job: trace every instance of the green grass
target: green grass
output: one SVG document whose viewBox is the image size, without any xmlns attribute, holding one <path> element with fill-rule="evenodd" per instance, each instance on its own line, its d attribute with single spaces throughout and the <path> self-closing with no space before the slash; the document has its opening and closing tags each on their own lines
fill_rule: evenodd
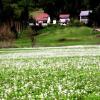
<svg viewBox="0 0 100 100">
<path fill-rule="evenodd" d="M 46 27 L 43 29 L 37 32 L 40 34 L 36 36 L 35 39 L 35 44 L 34 46 L 60 46 L 75 45 L 88 45 L 92 44 L 90 45 L 100 44 L 100 32 L 94 32 L 92 28 L 86 27 L 85 26 L 79 27 L 71 27 L 65 26 L 67 27 L 61 26 L 50 26 Z M 30 33 L 33 31 L 31 31 L 27 29 L 25 30 L 24 31 L 20 33 L 20 38 L 16 40 L 14 45 L 16 46 L 14 47 L 32 47 L 32 41 L 31 43 Z"/>
<path fill-rule="evenodd" d="M 3 100 L 3 99 L 6 100 L 68 100 L 99 100 L 100 96 L 100 56 L 90 57 L 86 56 L 88 57 L 68 57 L 40 58 L 32 58 L 34 57 L 26 58 L 16 58 L 0 58 L 0 99 Z M 11 53 L 11 57 L 13 54 L 14 53 Z"/>
<path fill-rule="evenodd" d="M 59 46 L 74 45 L 81 45 L 96 44 L 100 44 L 100 37 L 97 37 L 98 34 L 100 34 L 100 32 L 94 32 L 92 28 L 86 27 L 65 27 L 55 26 L 57 27 L 50 26 L 52 27 L 48 27 L 40 31 L 41 34 L 36 37 L 36 41 L 37 39 L 36 44 L 38 46 Z"/>
<path fill-rule="evenodd" d="M 21 38 L 15 41 L 15 47 L 22 47 L 20 48 L 27 47 L 31 47 L 32 45 L 30 38 Z"/>
<path fill-rule="evenodd" d="M 30 30 L 26 29 L 27 30 L 23 30 L 19 35 L 19 37 L 15 42 L 15 47 L 19 47 L 17 48 L 22 47 L 20 48 L 27 47 L 31 47 L 32 45 L 30 35 Z"/>
</svg>

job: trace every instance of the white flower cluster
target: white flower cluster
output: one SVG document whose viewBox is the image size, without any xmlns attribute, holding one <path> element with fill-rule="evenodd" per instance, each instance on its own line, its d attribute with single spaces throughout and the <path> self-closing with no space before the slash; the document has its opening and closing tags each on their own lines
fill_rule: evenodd
<svg viewBox="0 0 100 100">
<path fill-rule="evenodd" d="M 78 54 L 76 50 L 75 51 L 77 54 L 69 56 L 69 55 L 67 51 L 69 51 L 64 48 L 62 49 L 58 49 L 58 53 L 56 52 L 57 48 L 56 50 L 49 49 L 43 52 L 43 50 L 32 51 L 24 53 L 20 52 L 16 53 L 2 53 L 0 56 L 0 100 L 79 100 L 83 99 L 87 100 L 95 100 L 99 98 L 100 98 L 100 56 L 95 55 L 95 56 L 91 54 L 91 50 L 90 55 L 88 54 L 83 54 L 82 56 L 78 56 Z M 78 52 L 82 51 L 86 52 L 83 49 Z M 40 52 L 40 54 L 37 53 Z"/>
</svg>

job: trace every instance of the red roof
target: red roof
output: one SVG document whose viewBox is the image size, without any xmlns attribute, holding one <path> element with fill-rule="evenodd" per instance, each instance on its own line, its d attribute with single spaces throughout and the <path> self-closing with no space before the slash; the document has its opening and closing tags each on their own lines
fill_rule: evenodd
<svg viewBox="0 0 100 100">
<path fill-rule="evenodd" d="M 49 15 L 46 13 L 42 13 L 38 14 L 35 18 L 37 21 L 43 21 L 48 19 Z"/>
<path fill-rule="evenodd" d="M 70 16 L 70 14 L 60 14 L 59 17 L 62 18 L 69 18 Z"/>
</svg>

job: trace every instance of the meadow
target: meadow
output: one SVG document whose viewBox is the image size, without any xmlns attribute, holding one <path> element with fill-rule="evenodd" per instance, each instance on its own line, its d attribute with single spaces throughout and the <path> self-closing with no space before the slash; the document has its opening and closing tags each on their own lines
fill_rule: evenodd
<svg viewBox="0 0 100 100">
<path fill-rule="evenodd" d="M 71 26 L 73 27 L 67 26 L 68 27 L 60 26 L 50 26 L 52 27 L 48 27 L 42 30 L 40 30 L 40 34 L 36 37 L 36 45 L 43 46 L 62 46 L 77 45 L 93 45 L 100 44 L 100 39 L 99 35 L 100 37 L 100 32 L 97 32 L 92 29 L 92 28 L 84 26 L 79 27 Z"/>
<path fill-rule="evenodd" d="M 91 46 L 89 47 L 67 47 L 44 48 L 35 48 L 28 49 L 30 48 L 24 49 L 26 48 L 18 49 L 1 49 L 0 52 L 0 100 L 99 100 L 100 98 L 100 46 L 96 46 L 92 47 Z M 95 52 L 94 54 L 92 53 Z"/>
<path fill-rule="evenodd" d="M 39 35 L 35 36 L 34 47 L 38 47 L 42 46 L 45 47 L 54 46 L 52 47 L 58 46 L 62 46 L 77 45 L 95 45 L 100 44 L 100 32 L 94 31 L 93 28 L 92 28 L 85 26 L 81 26 L 77 27 L 73 26 L 50 26 L 46 27 L 40 30 L 38 30 L 37 34 Z M 16 40 L 14 44 L 16 48 L 17 47 L 32 47 L 32 42 L 30 36 L 30 31 L 26 30 L 24 30 L 24 31 L 20 33 L 20 35 L 19 39 Z"/>
</svg>

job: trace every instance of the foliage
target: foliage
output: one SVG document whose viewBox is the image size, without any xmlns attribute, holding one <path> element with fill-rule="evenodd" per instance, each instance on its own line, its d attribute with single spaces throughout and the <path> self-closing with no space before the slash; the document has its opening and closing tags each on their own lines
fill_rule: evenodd
<svg viewBox="0 0 100 100">
<path fill-rule="evenodd" d="M 0 27 L 1 28 L 3 29 L 0 31 L 0 41 L 6 41 L 13 40 L 14 36 L 14 34 L 12 34 L 7 25 L 2 25 L 4 26 Z"/>
<path fill-rule="evenodd" d="M 93 99 L 94 100 L 100 98 L 100 56 L 87 56 L 67 57 L 55 57 L 53 54 L 55 50 L 56 56 L 57 56 L 57 51 L 61 52 L 59 53 L 64 53 L 64 56 L 70 52 L 65 53 L 66 48 L 53 49 L 49 49 L 41 48 L 43 49 L 36 48 L 38 49 L 34 49 L 28 50 L 30 49 L 25 50 L 25 49 L 20 50 L 18 49 L 13 49 L 7 50 L 6 48 L 6 51 L 0 50 L 1 53 L 0 58 L 0 99 L 6 99 L 4 100 L 14 99 L 19 100 L 17 99 L 24 100 L 35 100 L 33 99 L 40 100 L 47 99 L 53 100 L 51 99 L 64 100 L 68 99 L 72 100 L 76 99 L 87 100 Z M 82 51 L 88 51 L 88 55 L 90 54 L 91 48 L 88 49 L 80 49 L 82 53 Z M 54 50 L 53 53 L 49 53 L 51 54 L 49 55 L 54 57 L 48 57 L 45 55 L 48 55 L 47 51 L 52 51 L 50 50 Z M 33 56 L 36 55 L 37 52 L 39 52 L 39 56 Z M 43 54 L 47 57 L 42 57 L 41 54 Z M 72 52 L 75 48 L 71 48 L 73 49 Z M 98 48 L 97 46 L 97 50 L 98 52 Z"/>
<path fill-rule="evenodd" d="M 55 17 L 58 18 L 59 13 L 69 13 L 72 15 L 70 16 L 75 16 L 79 15 L 81 9 L 82 10 L 87 10 L 85 9 L 93 10 L 99 6 L 100 2 L 100 0 L 96 0 L 96 3 L 95 0 L 72 0 L 74 1 L 68 0 L 33 0 L 35 1 L 31 0 L 0 0 L 0 11 L 1 13 L 2 9 L 7 17 L 6 13 L 11 11 L 15 12 L 12 14 L 16 15 L 17 19 L 19 15 L 21 15 L 20 13 L 26 8 L 24 7 L 28 7 L 27 9 L 31 10 L 37 8 L 43 8 L 45 12 L 49 13 L 52 19 L 53 18 Z M 23 19 L 25 17 L 24 15 Z M 11 9 L 8 9 L 9 8 Z"/>
<path fill-rule="evenodd" d="M 77 19 L 71 19 L 71 21 L 68 26 L 74 26 L 78 27 L 76 26 L 81 27 L 79 26 L 84 26 L 84 23 L 81 22 Z"/>
<path fill-rule="evenodd" d="M 32 47 L 34 43 L 34 41 L 32 41 L 33 37 L 32 35 L 33 31 L 32 32 L 31 28 L 27 27 L 29 28 L 25 29 L 22 31 L 21 32 L 19 35 L 19 37 L 15 42 L 15 46 L 18 47 Z"/>
<path fill-rule="evenodd" d="M 99 25 L 100 25 L 100 3 L 96 8 L 94 14 L 95 14 L 94 19 L 95 22 Z"/>
<path fill-rule="evenodd" d="M 3 24 L 1 28 L 0 26 L 0 48 L 4 48 L 13 47 L 13 42 L 15 38 L 14 32 L 13 34 L 9 29 L 7 25 Z"/>
<path fill-rule="evenodd" d="M 36 38 L 36 45 L 41 46 L 60 46 L 73 45 L 77 45 L 92 44 L 99 44 L 100 42 L 100 38 L 99 36 L 100 32 L 93 31 L 93 29 L 92 28 L 81 26 L 83 27 L 78 26 L 80 27 L 72 26 L 74 27 L 67 26 L 63 27 L 65 26 L 52 26 L 48 27 L 38 32 L 40 33 Z M 62 40 L 64 41 L 59 41 Z"/>
<path fill-rule="evenodd" d="M 9 23 L 11 27 L 8 28 L 12 28 L 11 23 L 15 21 L 19 21 L 22 25 L 23 28 L 25 25 L 25 29 L 28 25 L 29 17 L 30 14 L 31 16 L 30 12 L 34 11 L 34 9 L 42 9 L 49 14 L 52 20 L 55 19 L 53 18 L 59 19 L 59 14 L 64 13 L 68 13 L 72 16 L 71 17 L 75 18 L 79 17 L 79 14 L 81 10 L 93 10 L 93 14 L 91 16 L 91 20 L 89 24 L 100 25 L 100 17 L 99 19 L 100 13 L 99 14 L 100 10 L 100 0 L 95 0 L 97 1 L 93 0 L 0 0 L 0 25 L 2 25 L 2 23 L 6 23 L 7 22 Z M 69 24 L 73 26 L 77 25 L 75 26 L 79 26 L 83 23 L 79 23 L 77 20 L 73 20 L 71 24 Z"/>
</svg>

